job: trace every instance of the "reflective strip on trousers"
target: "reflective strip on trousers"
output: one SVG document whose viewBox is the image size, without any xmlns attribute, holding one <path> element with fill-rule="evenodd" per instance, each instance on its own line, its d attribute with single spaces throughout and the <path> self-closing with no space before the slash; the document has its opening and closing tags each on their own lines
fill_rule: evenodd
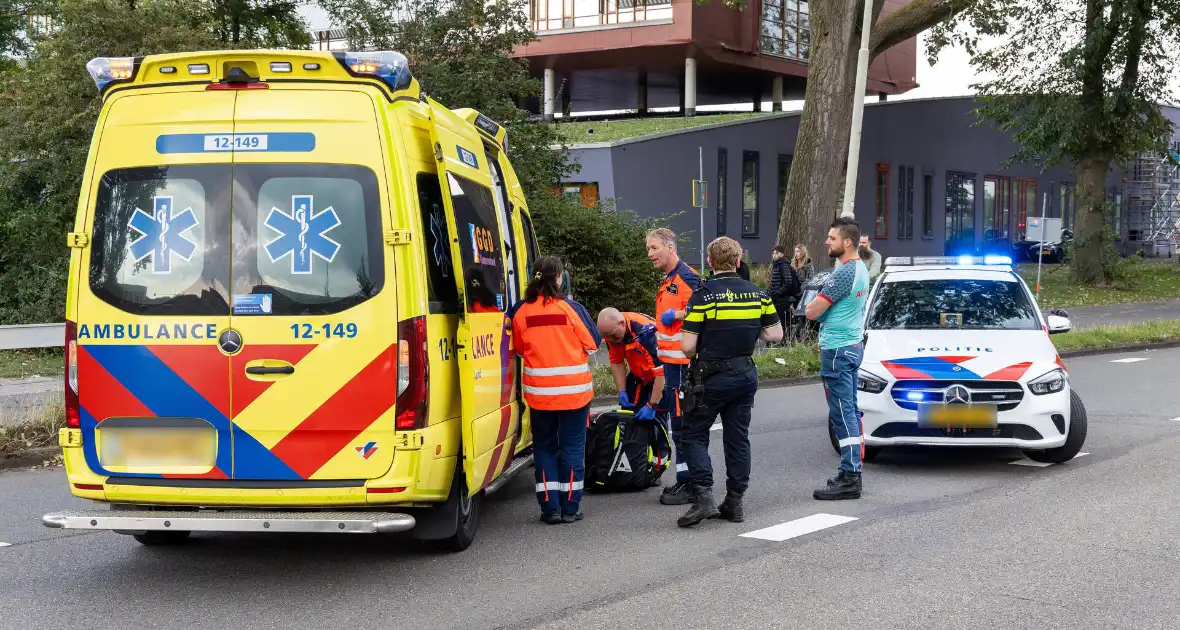
<svg viewBox="0 0 1180 630">
<path fill-rule="evenodd" d="M 855 436 L 853 437 L 847 438 L 839 441 L 838 443 L 841 448 L 848 446 L 851 447 L 860 446 L 862 443 L 862 436 Z"/>
<path fill-rule="evenodd" d="M 536 368 L 524 367 L 524 375 L 542 377 L 572 375 L 590 372 L 590 368 L 588 364 L 579 364 L 581 365 L 552 367 L 546 368 Z"/>
<path fill-rule="evenodd" d="M 687 463 L 681 462 L 676 465 L 676 472 L 683 472 L 688 471 L 689 468 Z"/>
<path fill-rule="evenodd" d="M 523 388 L 524 393 L 540 396 L 557 396 L 582 393 L 593 390 L 593 382 L 583 384 L 566 386 L 542 387 L 538 387 L 525 385 Z"/>
<path fill-rule="evenodd" d="M 576 491 L 584 489 L 584 481 L 576 481 L 572 483 L 568 483 L 554 484 L 560 486 L 560 490 L 564 492 L 567 491 Z"/>
<path fill-rule="evenodd" d="M 553 491 L 563 490 L 562 486 L 566 484 L 561 484 L 558 482 L 554 481 L 552 482 L 536 483 L 536 492 L 545 492 L 549 490 L 555 490 Z"/>
</svg>

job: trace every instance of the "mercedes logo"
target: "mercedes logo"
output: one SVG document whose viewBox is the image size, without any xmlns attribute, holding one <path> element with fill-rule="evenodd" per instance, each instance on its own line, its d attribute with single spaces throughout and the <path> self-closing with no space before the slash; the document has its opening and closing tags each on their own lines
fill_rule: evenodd
<svg viewBox="0 0 1180 630">
<path fill-rule="evenodd" d="M 970 394 L 966 387 L 959 385 L 954 385 L 946 390 L 944 396 L 944 402 L 948 404 L 969 404 L 970 400 Z"/>
<path fill-rule="evenodd" d="M 227 329 L 220 334 L 218 338 L 218 345 L 222 352 L 228 355 L 236 354 L 242 348 L 242 338 L 239 332 L 232 329 Z"/>
</svg>

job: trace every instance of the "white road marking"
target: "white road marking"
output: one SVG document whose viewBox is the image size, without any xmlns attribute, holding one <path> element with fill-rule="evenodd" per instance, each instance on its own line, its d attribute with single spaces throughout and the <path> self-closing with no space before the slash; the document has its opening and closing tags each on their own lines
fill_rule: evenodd
<svg viewBox="0 0 1180 630">
<path fill-rule="evenodd" d="M 1148 358 L 1136 357 L 1128 358 L 1113 360 L 1109 362 L 1113 363 L 1132 363 L 1144 361 L 1149 360 Z"/>
<path fill-rule="evenodd" d="M 821 513 L 739 535 L 742 537 L 753 538 L 777 542 L 781 542 L 786 540 L 857 520 L 857 518 Z"/>
<path fill-rule="evenodd" d="M 718 431 L 722 430 L 723 426 L 720 422 L 715 424 L 710 427 L 710 431 Z"/>
<path fill-rule="evenodd" d="M 1170 421 L 1175 422 L 1180 422 L 1180 417 L 1176 417 L 1178 418 L 1174 418 Z"/>
<path fill-rule="evenodd" d="M 0 542 L 0 548 L 13 546 L 10 543 L 4 542 Z"/>
<path fill-rule="evenodd" d="M 1008 464 L 1032 467 L 1046 467 L 1054 465 L 1052 463 L 1037 462 L 1026 458 L 1019 460 L 1009 462 Z M 1088 455 L 1088 452 L 1080 452 L 1072 459 L 1076 459 Z"/>
</svg>

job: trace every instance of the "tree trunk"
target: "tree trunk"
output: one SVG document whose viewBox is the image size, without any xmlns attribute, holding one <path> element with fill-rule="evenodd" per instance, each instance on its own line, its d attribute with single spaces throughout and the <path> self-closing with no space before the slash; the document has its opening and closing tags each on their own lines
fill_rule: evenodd
<svg viewBox="0 0 1180 630">
<path fill-rule="evenodd" d="M 1076 282 L 1101 286 L 1109 280 L 1107 270 L 1104 264 L 1105 247 L 1107 243 L 1105 183 L 1112 155 L 1095 152 L 1080 160 L 1076 168 L 1076 212 L 1073 249 L 1072 273 Z"/>
<path fill-rule="evenodd" d="M 805 98 L 776 244 L 790 249 L 797 243 L 806 244 L 818 269 L 824 267 L 821 261 L 827 258 L 824 243 L 830 222 L 839 214 L 842 204 L 848 153 L 863 5 L 859 0 L 816 0 L 811 3 L 812 46 Z M 904 41 L 961 12 L 980 0 L 913 0 L 906 6 L 878 19 L 884 4 L 883 0 L 874 0 L 873 28 L 870 39 L 870 61 L 890 47 Z M 861 232 L 870 233 L 871 225 L 865 225 Z"/>
<path fill-rule="evenodd" d="M 810 65 L 802 114 L 784 202 L 784 211 L 776 242 L 789 250 L 796 244 L 806 244 L 818 269 L 823 267 L 828 255 L 824 246 L 828 226 L 839 212 L 838 202 L 843 182 L 852 112 L 858 42 L 859 4 L 856 0 L 829 0 L 812 3 Z"/>
</svg>

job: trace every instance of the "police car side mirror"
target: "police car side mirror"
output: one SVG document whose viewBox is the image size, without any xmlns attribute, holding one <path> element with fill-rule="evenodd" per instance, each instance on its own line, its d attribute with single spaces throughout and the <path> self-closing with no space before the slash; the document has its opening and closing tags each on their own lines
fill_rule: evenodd
<svg viewBox="0 0 1180 630">
<path fill-rule="evenodd" d="M 1072 323 L 1068 318 L 1060 315 L 1050 314 L 1047 317 L 1048 331 L 1050 335 L 1068 332 L 1072 329 Z"/>
</svg>

